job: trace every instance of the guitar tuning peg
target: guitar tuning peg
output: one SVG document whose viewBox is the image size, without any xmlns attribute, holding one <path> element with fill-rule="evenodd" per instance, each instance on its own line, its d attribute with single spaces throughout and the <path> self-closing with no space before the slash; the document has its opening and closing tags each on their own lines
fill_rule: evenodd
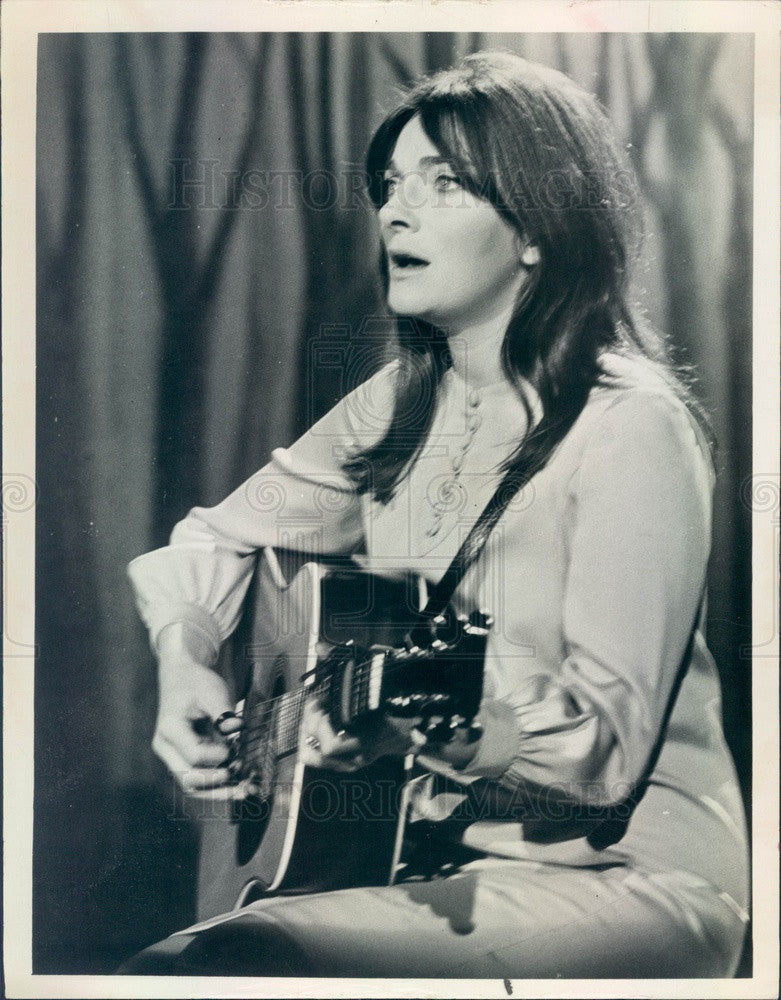
<svg viewBox="0 0 781 1000">
<path fill-rule="evenodd" d="M 494 622 L 493 617 L 487 610 L 476 610 L 471 613 L 465 626 L 465 631 L 473 635 L 487 634 L 493 626 Z"/>
<path fill-rule="evenodd" d="M 439 743 L 448 743 L 452 738 L 453 734 L 448 723 L 440 716 L 435 716 L 424 719 L 420 726 L 416 727 L 424 736 L 427 742 L 432 744 Z"/>
<path fill-rule="evenodd" d="M 454 648 L 459 647 L 465 636 L 469 634 L 469 618 L 464 614 L 459 614 L 453 623 L 453 630 L 454 632 L 453 639 L 450 645 Z"/>
<path fill-rule="evenodd" d="M 473 721 L 466 729 L 466 743 L 470 745 L 478 741 L 482 736 L 483 728 L 481 724 Z"/>
<path fill-rule="evenodd" d="M 421 648 L 421 643 L 426 646 L 426 638 L 422 631 L 422 627 L 418 626 L 405 635 L 403 642 L 405 651 L 409 654 L 419 652 Z"/>
<path fill-rule="evenodd" d="M 448 606 L 443 613 L 437 616 L 434 620 L 437 640 L 445 646 L 450 647 L 456 644 L 462 633 L 462 626 L 451 606 Z"/>
<path fill-rule="evenodd" d="M 473 721 L 467 724 L 467 719 L 462 716 L 454 716 L 450 721 L 449 726 L 451 730 L 449 739 L 454 738 L 456 729 L 461 729 L 464 733 L 464 738 L 467 745 L 471 745 L 481 738 L 484 729 L 480 723 Z"/>
<path fill-rule="evenodd" d="M 442 651 L 446 646 L 443 637 L 445 626 L 445 620 L 442 615 L 438 615 L 419 627 L 426 632 L 426 643 L 427 647 L 435 651 Z"/>
<path fill-rule="evenodd" d="M 438 618 L 432 619 L 425 619 L 419 622 L 411 628 L 405 639 L 405 644 L 409 650 L 419 651 L 427 649 L 435 643 L 438 637 Z"/>
</svg>

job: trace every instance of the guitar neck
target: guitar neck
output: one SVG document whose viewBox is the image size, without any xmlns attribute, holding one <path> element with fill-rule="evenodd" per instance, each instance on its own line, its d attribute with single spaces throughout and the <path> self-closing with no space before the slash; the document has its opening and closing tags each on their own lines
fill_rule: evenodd
<svg viewBox="0 0 781 1000">
<path fill-rule="evenodd" d="M 310 682 L 256 706 L 251 718 L 245 720 L 246 730 L 245 752 L 284 757 L 297 751 L 302 718 L 307 699 L 315 697 L 322 701 L 335 729 L 346 729 L 377 711 L 386 711 L 393 715 L 410 716 L 433 710 L 471 721 L 478 709 L 482 688 L 483 661 L 487 629 L 467 626 L 460 640 L 460 661 L 457 668 L 451 657 L 431 651 L 382 648 L 366 650 L 349 643 L 334 648 L 318 665 Z"/>
<path fill-rule="evenodd" d="M 284 757 L 297 750 L 301 723 L 306 701 L 315 696 L 328 705 L 333 691 L 338 698 L 337 713 L 346 724 L 363 717 L 382 706 L 380 696 L 386 653 L 381 652 L 362 661 L 349 655 L 339 657 L 329 672 L 314 681 L 265 702 L 259 718 L 248 721 L 247 750 L 251 752 L 263 743 L 278 757 Z"/>
<path fill-rule="evenodd" d="M 380 707 L 380 692 L 382 681 L 384 655 L 380 654 L 363 662 L 357 662 L 353 659 L 339 664 L 339 669 L 303 686 L 273 699 L 266 704 L 267 724 L 256 727 L 274 735 L 275 753 L 282 758 L 297 749 L 300 729 L 306 703 L 309 698 L 320 698 L 328 707 L 332 691 L 339 701 L 337 708 L 338 715 L 347 723 L 359 719 Z"/>
</svg>

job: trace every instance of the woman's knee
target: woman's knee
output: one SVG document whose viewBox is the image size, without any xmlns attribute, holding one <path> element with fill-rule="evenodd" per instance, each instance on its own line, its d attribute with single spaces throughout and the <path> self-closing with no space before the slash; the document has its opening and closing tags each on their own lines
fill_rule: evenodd
<svg viewBox="0 0 781 1000">
<path fill-rule="evenodd" d="M 131 975 L 274 976 L 305 976 L 317 973 L 305 953 L 286 931 L 272 922 L 252 914 L 245 914 L 194 934 L 173 936 L 149 947 L 131 958 L 118 970 L 119 974 Z"/>
<path fill-rule="evenodd" d="M 177 935 L 162 940 L 144 949 L 130 958 L 117 969 L 117 974 L 124 975 L 142 975 L 146 976 L 183 974 L 180 969 L 180 956 L 192 939 L 194 935 Z"/>
</svg>

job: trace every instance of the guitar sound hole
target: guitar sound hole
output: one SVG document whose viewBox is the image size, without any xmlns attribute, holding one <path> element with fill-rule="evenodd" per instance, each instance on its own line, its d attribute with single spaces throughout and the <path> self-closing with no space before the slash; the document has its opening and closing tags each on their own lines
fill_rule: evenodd
<svg viewBox="0 0 781 1000">
<path fill-rule="evenodd" d="M 242 774 L 254 787 L 254 792 L 235 806 L 234 815 L 236 826 L 235 858 L 238 865 L 248 864 L 258 850 L 270 819 L 276 775 L 276 761 L 277 749 L 273 734 L 274 728 L 273 700 L 285 693 L 284 670 L 287 664 L 287 656 L 283 651 L 275 658 L 272 670 L 273 682 L 270 692 L 262 697 L 258 690 L 250 692 L 245 702 L 244 725 L 240 755 L 242 762 Z M 258 882 L 259 892 L 263 890 L 262 883 Z"/>
<path fill-rule="evenodd" d="M 235 853 L 236 863 L 241 866 L 249 863 L 258 850 L 270 817 L 270 801 L 251 796 L 240 804 L 236 827 Z"/>
<path fill-rule="evenodd" d="M 273 671 L 275 677 L 271 695 L 272 698 L 277 698 L 284 694 L 286 690 L 284 675 L 288 662 L 288 655 L 284 652 L 280 652 L 274 660 Z"/>
</svg>

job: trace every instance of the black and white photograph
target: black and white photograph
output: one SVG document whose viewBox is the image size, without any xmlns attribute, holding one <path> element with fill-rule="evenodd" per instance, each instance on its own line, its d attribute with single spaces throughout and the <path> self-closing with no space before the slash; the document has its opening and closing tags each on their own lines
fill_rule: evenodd
<svg viewBox="0 0 781 1000">
<path fill-rule="evenodd" d="M 756 328 L 777 275 L 757 245 L 778 200 L 757 184 L 757 157 L 778 164 L 759 105 L 772 4 L 761 21 L 707 29 L 709 4 L 623 5 L 668 11 L 647 30 L 551 3 L 544 31 L 492 4 L 399 4 L 420 9 L 418 22 L 358 16 L 231 21 L 144 17 L 110 2 L 91 31 L 61 16 L 34 34 L 33 162 L 13 161 L 34 204 L 25 216 L 4 183 L 4 300 L 14 281 L 14 251 L 29 252 L 31 302 L 3 308 L 4 443 L 24 423 L 28 464 L 6 445 L 3 471 L 5 736 L 5 966 L 9 996 L 765 996 L 777 942 L 776 771 L 778 475 L 778 413 L 756 409 L 778 397 L 777 330 Z M 10 851 L 26 843 L 31 885 L 18 889 L 20 872 Z M 29 391 L 29 422 L 7 400 L 25 384 Z M 25 925 L 26 952 L 11 947 L 9 926 Z M 14 566 L 25 564 L 35 593 L 15 585 Z M 3 24 L 5 104 L 10 48 Z"/>
</svg>

